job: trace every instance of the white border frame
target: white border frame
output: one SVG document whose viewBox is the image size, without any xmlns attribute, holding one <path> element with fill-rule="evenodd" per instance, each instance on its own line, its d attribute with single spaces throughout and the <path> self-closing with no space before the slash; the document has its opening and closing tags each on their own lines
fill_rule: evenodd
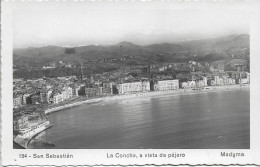
<svg viewBox="0 0 260 167">
<path fill-rule="evenodd" d="M 188 164 L 192 165 L 201 164 L 242 164 L 256 164 L 260 165 L 260 113 L 259 108 L 260 86 L 260 78 L 258 73 L 260 72 L 260 21 L 260 3 L 256 1 L 230 1 L 210 2 L 200 1 L 185 2 L 175 1 L 172 3 L 183 3 L 183 6 L 187 7 L 204 8 L 208 5 L 216 5 L 226 7 L 231 7 L 230 3 L 233 5 L 232 7 L 243 8 L 251 13 L 250 28 L 251 70 L 250 113 L 250 149 L 241 150 L 237 149 L 228 150 L 220 149 L 164 149 L 133 149 L 129 150 L 123 149 L 118 150 L 110 149 L 109 150 L 103 149 L 59 149 L 47 150 L 43 149 L 39 150 L 29 149 L 27 150 L 13 149 L 12 118 L 13 120 L 12 109 L 13 104 L 12 91 L 13 93 L 12 80 L 13 73 L 12 66 L 12 51 L 13 47 L 12 34 L 12 25 L 13 21 L 12 14 L 12 3 L 32 3 L 29 1 L 21 1 L 9 0 L 7 1 L 2 1 L 2 11 L 1 15 L 2 21 L 2 34 L 1 38 L 2 42 L 1 59 L 1 71 L 2 75 L 1 86 L 1 106 L 2 134 L 1 143 L 2 141 L 1 156 L 3 165 L 20 165 L 24 166 L 31 165 L 99 165 L 103 164 L 106 165 L 118 164 L 123 165 L 132 165 L 136 164 L 140 165 L 149 164 L 154 164 L 158 165 L 167 164 Z M 141 158 L 134 159 L 130 158 L 126 159 L 107 158 L 107 153 L 113 154 L 118 152 L 121 153 L 164 153 L 168 154 L 176 152 L 177 153 L 186 153 L 186 158 L 172 158 L 174 159 L 162 158 Z M 51 153 L 59 154 L 68 153 L 73 154 L 74 158 L 72 159 L 31 159 L 33 158 L 21 159 L 18 155 L 22 153 L 33 154 L 40 154 Z M 245 154 L 245 157 L 239 157 L 235 158 L 231 157 L 221 157 L 220 153 L 224 151 L 237 153 L 240 152 Z M 51 1 L 57 3 L 83 3 L 85 2 L 69 1 Z M 117 3 L 114 1 L 110 2 L 106 1 L 91 3 Z M 143 3 L 139 1 L 137 2 L 123 2 L 126 3 Z M 158 3 L 171 3 L 168 1 L 164 2 L 155 2 Z M 37 3 L 50 3 L 46 1 L 39 2 Z M 145 3 L 152 3 L 150 2 L 142 2 Z"/>
</svg>

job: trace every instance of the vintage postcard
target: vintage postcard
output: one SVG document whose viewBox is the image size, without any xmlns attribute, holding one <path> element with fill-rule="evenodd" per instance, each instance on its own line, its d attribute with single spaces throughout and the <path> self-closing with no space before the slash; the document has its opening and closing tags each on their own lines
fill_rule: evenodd
<svg viewBox="0 0 260 167">
<path fill-rule="evenodd" d="M 260 1 L 209 1 L 130 1 L 46 0 L 3 0 L 1 5 L 1 157 L 3 166 L 60 165 L 176 165 L 220 164 L 260 165 L 260 113 L 259 109 L 260 89 L 260 46 Z"/>
</svg>

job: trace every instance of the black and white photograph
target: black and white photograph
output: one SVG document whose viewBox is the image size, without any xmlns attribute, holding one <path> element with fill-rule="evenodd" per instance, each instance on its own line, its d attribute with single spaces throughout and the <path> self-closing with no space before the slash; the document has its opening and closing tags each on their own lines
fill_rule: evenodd
<svg viewBox="0 0 260 167">
<path fill-rule="evenodd" d="M 90 3 L 81 2 L 70 5 L 55 5 L 40 3 L 34 3 L 30 5 L 16 4 L 13 16 L 13 102 L 13 130 L 13 149 L 40 149 L 250 149 L 250 30 L 248 13 L 242 11 L 236 8 L 211 8 L 203 9 L 178 8 L 165 4 L 159 6 L 155 3 L 142 3 L 120 2 L 112 4 Z"/>
<path fill-rule="evenodd" d="M 259 110 L 260 84 L 260 53 L 260 2 L 251 0 L 182 0 L 42 0 L 2 0 L 1 5 L 1 104 L 0 129 L 1 165 L 6 166 L 209 166 L 227 166 L 231 165 L 244 166 L 260 165 L 260 114 Z"/>
</svg>

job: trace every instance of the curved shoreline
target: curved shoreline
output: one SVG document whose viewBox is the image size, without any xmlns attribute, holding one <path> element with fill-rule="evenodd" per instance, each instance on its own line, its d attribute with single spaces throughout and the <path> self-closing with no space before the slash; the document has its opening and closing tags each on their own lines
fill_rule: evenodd
<svg viewBox="0 0 260 167">
<path fill-rule="evenodd" d="M 250 88 L 250 86 L 249 85 L 245 85 L 241 87 L 240 85 L 231 85 L 227 86 L 214 86 L 208 87 L 209 89 L 194 90 L 190 89 L 183 89 L 173 90 L 161 91 L 147 92 L 135 94 L 130 94 L 113 96 L 105 98 L 104 97 L 104 101 L 117 100 L 129 99 L 133 99 L 149 97 L 155 97 L 153 98 L 168 96 L 183 95 L 198 94 L 210 92 L 215 92 L 230 91 L 238 89 L 243 89 Z"/>
<path fill-rule="evenodd" d="M 84 104 L 88 104 L 97 103 L 103 100 L 100 98 L 96 98 L 94 99 L 93 99 L 82 101 L 77 102 L 69 104 L 64 104 L 66 105 L 51 108 L 44 111 L 46 113 L 44 114 L 49 114 L 53 112 L 59 111 L 61 110 L 70 108 L 78 106 Z"/>
<path fill-rule="evenodd" d="M 32 139 L 33 139 L 41 133 L 45 131 L 53 126 L 53 124 L 51 124 L 45 128 L 41 131 L 35 134 L 31 137 L 29 138 L 25 144 L 26 148 L 28 148 L 28 146 L 30 143 Z"/>
<path fill-rule="evenodd" d="M 66 109 L 82 105 L 83 104 L 90 104 L 97 103 L 102 101 L 106 101 L 118 100 L 138 98 L 151 97 L 158 97 L 176 95 L 182 95 L 197 94 L 209 92 L 214 92 L 229 91 L 237 89 L 241 89 L 250 88 L 250 84 L 246 84 L 242 86 L 240 85 L 235 85 L 215 86 L 211 86 L 207 87 L 208 89 L 195 90 L 189 89 L 183 89 L 173 90 L 161 91 L 143 92 L 132 94 L 116 95 L 103 97 L 99 97 L 94 99 L 84 100 L 86 101 L 81 101 L 52 108 L 45 110 L 45 114 L 50 114 L 50 113 Z"/>
</svg>

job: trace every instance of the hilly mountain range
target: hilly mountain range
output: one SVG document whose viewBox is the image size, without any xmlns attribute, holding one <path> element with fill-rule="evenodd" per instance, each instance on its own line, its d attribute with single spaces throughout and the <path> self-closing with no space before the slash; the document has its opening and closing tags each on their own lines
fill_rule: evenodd
<svg viewBox="0 0 260 167">
<path fill-rule="evenodd" d="M 168 43 L 147 45 L 148 46 L 143 46 L 124 41 L 115 45 L 99 46 L 93 45 L 74 47 L 47 46 L 43 47 L 33 47 L 13 50 L 13 61 L 16 66 L 37 67 L 41 67 L 60 60 L 66 63 L 75 64 L 83 63 L 86 64 L 91 64 L 95 63 L 113 65 L 119 65 L 123 66 L 126 65 L 149 64 L 169 62 L 182 62 L 188 60 L 196 54 L 200 57 L 207 60 L 207 56 L 211 59 L 213 54 L 214 59 L 221 59 L 226 56 L 239 53 L 246 49 L 249 51 L 249 35 L 245 34 L 238 35 L 232 35 L 219 38 L 215 38 L 198 40 L 177 42 L 173 44 Z"/>
</svg>

